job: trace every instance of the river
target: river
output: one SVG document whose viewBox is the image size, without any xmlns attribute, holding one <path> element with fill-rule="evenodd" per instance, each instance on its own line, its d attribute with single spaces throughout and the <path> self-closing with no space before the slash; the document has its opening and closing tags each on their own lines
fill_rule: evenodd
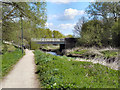
<svg viewBox="0 0 120 90">
<path fill-rule="evenodd" d="M 61 56 L 56 54 L 58 53 L 55 52 L 45 52 L 56 56 Z"/>
</svg>

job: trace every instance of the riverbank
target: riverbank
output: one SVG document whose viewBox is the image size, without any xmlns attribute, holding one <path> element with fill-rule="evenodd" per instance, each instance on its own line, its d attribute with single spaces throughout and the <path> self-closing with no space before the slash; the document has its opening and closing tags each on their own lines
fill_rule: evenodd
<svg viewBox="0 0 120 90">
<path fill-rule="evenodd" d="M 120 59 L 120 50 L 116 48 L 101 48 L 103 49 L 97 48 L 95 48 L 91 47 L 93 48 L 78 47 L 76 48 L 63 50 L 61 53 L 59 49 L 55 50 L 57 49 L 52 50 L 54 49 L 45 50 L 47 49 L 42 50 L 41 48 L 41 50 L 45 52 L 52 52 L 58 54 L 56 55 L 61 55 L 61 56 L 65 55 L 65 56 L 73 58 L 78 61 L 83 61 L 97 63 L 107 66 L 113 69 L 118 70 L 120 66 L 119 67 Z"/>
<path fill-rule="evenodd" d="M 120 59 L 120 50 L 116 48 L 101 48 L 103 49 L 95 48 L 91 48 L 80 47 L 76 48 L 70 49 L 65 50 L 66 54 L 65 52 L 66 56 L 70 57 L 74 57 L 76 60 L 81 61 L 85 61 L 89 62 L 98 63 L 109 67 L 113 69 L 119 70 L 120 65 L 119 67 Z"/>
<path fill-rule="evenodd" d="M 37 68 L 37 74 L 39 75 L 39 79 L 41 82 L 43 88 L 118 88 L 119 83 L 118 82 L 118 71 L 114 70 L 111 69 L 105 66 L 98 64 L 94 64 L 90 62 L 85 62 L 75 61 L 71 58 L 64 56 L 55 56 L 50 54 L 44 53 L 39 50 L 37 50 L 33 53 L 35 53 L 35 61 Z"/>
</svg>

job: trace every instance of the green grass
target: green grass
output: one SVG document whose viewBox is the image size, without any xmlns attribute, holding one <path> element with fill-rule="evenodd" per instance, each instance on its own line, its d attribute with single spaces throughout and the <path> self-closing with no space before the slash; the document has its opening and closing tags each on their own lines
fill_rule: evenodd
<svg viewBox="0 0 120 90">
<path fill-rule="evenodd" d="M 0 80 L 2 77 L 2 55 L 0 55 Z"/>
<path fill-rule="evenodd" d="M 73 54 L 83 54 L 87 52 L 89 50 L 79 50 L 81 51 L 75 51 L 71 53 Z"/>
<path fill-rule="evenodd" d="M 37 70 L 39 77 L 39 79 L 43 88 L 118 88 L 118 71 L 114 70 L 111 69 L 105 66 L 98 64 L 93 64 L 89 62 L 87 62 L 73 61 L 73 60 L 67 57 L 63 56 L 64 57 L 59 56 L 55 56 L 48 54 L 42 52 L 38 50 L 37 50 L 33 53 L 35 53 L 35 62 L 37 66 Z M 69 59 L 69 61 L 67 60 Z"/>
<path fill-rule="evenodd" d="M 39 49 L 41 45 L 42 44 L 39 44 L 35 43 L 37 42 L 31 41 L 31 49 L 36 50 L 34 49 Z"/>
<path fill-rule="evenodd" d="M 103 51 L 101 52 L 104 56 L 109 58 L 111 57 L 115 57 L 119 54 L 118 53 L 117 51 L 112 51 L 106 50 L 108 51 Z"/>
<path fill-rule="evenodd" d="M 58 46 L 54 45 L 45 45 L 41 48 L 43 49 L 50 50 L 54 50 L 59 49 L 59 46 L 57 45 Z"/>
<path fill-rule="evenodd" d="M 16 48 L 12 45 L 7 45 L 7 50 L 8 52 L 12 52 L 15 51 Z"/>
<path fill-rule="evenodd" d="M 22 51 L 19 49 L 14 50 L 16 51 L 11 52 L 7 52 L 0 56 L 3 58 L 1 59 L 2 63 L 2 77 L 4 77 L 12 68 L 15 63 L 16 65 L 16 63 L 22 56 Z"/>
<path fill-rule="evenodd" d="M 51 50 L 58 49 L 59 49 L 59 45 L 55 46 L 57 45 L 53 45 L 43 44 L 37 44 L 36 42 L 32 41 L 31 44 L 31 49 L 35 50 L 40 48 L 48 50 L 51 49 Z"/>
</svg>

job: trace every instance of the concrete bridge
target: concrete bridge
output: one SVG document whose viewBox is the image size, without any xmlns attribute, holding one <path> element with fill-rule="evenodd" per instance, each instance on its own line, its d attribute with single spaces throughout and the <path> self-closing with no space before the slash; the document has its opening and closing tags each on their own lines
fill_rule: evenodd
<svg viewBox="0 0 120 90">
<path fill-rule="evenodd" d="M 43 38 L 39 39 L 33 38 L 30 40 L 34 42 L 37 44 L 59 44 L 60 46 L 60 51 L 63 49 L 67 49 L 75 47 L 75 46 L 77 39 L 78 38 L 61 38 L 63 39 L 57 38 Z"/>
<path fill-rule="evenodd" d="M 43 38 L 39 39 L 30 39 L 33 41 L 37 43 L 38 44 L 65 44 L 65 39 L 52 38 Z"/>
</svg>

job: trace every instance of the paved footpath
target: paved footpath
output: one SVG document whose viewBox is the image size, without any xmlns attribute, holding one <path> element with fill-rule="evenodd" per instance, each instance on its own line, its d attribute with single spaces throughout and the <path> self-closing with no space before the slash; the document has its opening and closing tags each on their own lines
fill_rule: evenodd
<svg viewBox="0 0 120 90">
<path fill-rule="evenodd" d="M 3 79 L 1 84 L 2 88 L 37 88 L 39 87 L 39 83 L 36 76 L 35 71 L 34 55 L 32 51 L 27 49 L 25 51 L 26 55 L 24 56 L 23 57 L 14 67 L 12 71 Z"/>
</svg>

